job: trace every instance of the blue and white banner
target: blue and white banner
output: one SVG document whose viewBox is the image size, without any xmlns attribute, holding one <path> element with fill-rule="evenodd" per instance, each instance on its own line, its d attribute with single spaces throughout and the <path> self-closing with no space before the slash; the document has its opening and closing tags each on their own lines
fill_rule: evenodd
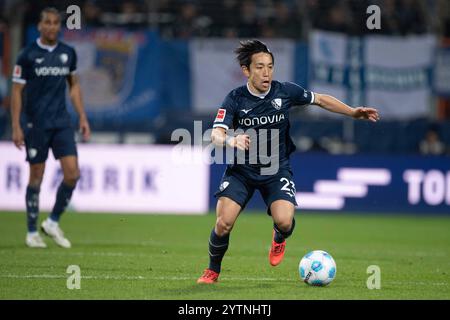
<svg viewBox="0 0 450 320">
<path fill-rule="evenodd" d="M 8 54 L 9 46 L 7 42 L 7 32 L 6 28 L 2 28 L 2 26 L 0 23 L 0 110 L 3 106 L 4 100 L 6 98 L 8 91 L 8 80 L 9 82 L 7 71 L 9 62 L 6 58 L 7 54 Z"/>
<path fill-rule="evenodd" d="M 436 62 L 434 70 L 434 87 L 435 93 L 441 96 L 450 97 L 450 45 L 444 46 L 438 48 L 436 52 Z"/>
<path fill-rule="evenodd" d="M 328 93 L 354 106 L 363 105 L 377 107 L 382 117 L 399 118 L 404 119 L 424 116 L 428 113 L 432 89 L 432 73 L 436 43 L 436 38 L 432 35 L 401 37 L 383 36 L 352 37 L 341 34 L 320 31 L 316 31 L 311 34 L 310 45 L 310 86 L 311 90 L 324 93 Z M 327 114 L 323 111 L 311 111 L 320 113 Z"/>
<path fill-rule="evenodd" d="M 197 38 L 190 41 L 190 59 L 191 71 L 192 105 L 193 109 L 202 112 L 213 112 L 217 110 L 227 94 L 235 88 L 244 85 L 247 81 L 246 77 L 244 76 L 234 53 L 234 51 L 239 45 L 239 41 L 236 40 L 224 39 Z M 289 40 L 263 39 L 275 56 L 275 60 L 274 79 L 281 81 L 294 81 L 294 63 L 295 43 Z"/>
<path fill-rule="evenodd" d="M 352 102 L 347 101 L 347 88 L 345 78 L 348 73 L 348 66 L 347 53 L 348 39 L 346 35 L 329 32 L 314 31 L 310 36 L 309 55 L 310 73 L 309 86 L 309 90 L 316 92 L 329 94 L 342 101 Z M 317 107 L 309 108 L 309 113 L 326 116 L 337 116 Z"/>
<path fill-rule="evenodd" d="M 160 87 L 159 72 L 160 48 L 158 35 L 154 32 L 128 32 L 123 30 L 107 29 L 94 29 L 89 31 L 64 31 L 63 36 L 64 41 L 75 47 L 78 57 L 77 71 L 79 75 L 86 110 L 89 118 L 94 121 L 98 120 L 108 122 L 130 123 L 150 120 L 158 115 L 160 111 Z"/>
<path fill-rule="evenodd" d="M 355 155 L 349 156 L 339 156 L 324 154 L 295 153 L 291 158 L 291 163 L 296 190 L 296 197 L 299 213 L 303 210 L 333 211 L 367 213 L 415 213 L 438 214 L 450 214 L 450 163 L 446 157 L 396 156 Z M 211 195 L 218 187 L 225 165 L 213 165 L 211 169 L 210 202 L 210 208 L 213 209 L 217 200 Z M 258 192 L 255 195 L 246 208 L 265 211 L 266 207 Z"/>
<path fill-rule="evenodd" d="M 300 209 L 329 210 L 400 213 L 417 212 L 450 214 L 450 165 L 445 157 L 395 156 L 347 156 L 313 155 L 296 155 L 293 160 L 294 173 L 297 177 L 296 182 L 298 192 L 296 197 Z"/>
<path fill-rule="evenodd" d="M 426 35 L 424 36 L 394 37 L 366 37 L 365 42 L 364 54 L 365 68 L 364 80 L 366 89 L 366 105 L 378 107 L 382 116 L 394 118 L 414 118 L 428 115 L 430 107 L 430 100 L 432 91 L 431 72 L 433 66 L 436 43 L 436 36 Z"/>
</svg>

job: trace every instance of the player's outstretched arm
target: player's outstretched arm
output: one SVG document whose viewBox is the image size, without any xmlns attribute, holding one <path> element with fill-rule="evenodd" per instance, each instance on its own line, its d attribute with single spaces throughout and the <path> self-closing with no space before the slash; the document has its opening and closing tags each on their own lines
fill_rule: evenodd
<svg viewBox="0 0 450 320">
<path fill-rule="evenodd" d="M 314 93 L 314 104 L 319 106 L 329 111 L 346 115 L 356 119 L 371 120 L 369 121 L 375 122 L 380 119 L 377 109 L 373 108 L 365 107 L 361 107 L 353 108 L 344 103 L 332 96 L 324 94 L 320 94 Z"/>
<path fill-rule="evenodd" d="M 13 82 L 12 86 L 11 109 L 12 131 L 12 139 L 16 147 L 19 149 L 24 145 L 24 136 L 23 131 L 20 125 L 20 115 L 22 107 L 22 92 L 25 85 L 21 83 Z"/>
<path fill-rule="evenodd" d="M 84 109 L 82 99 L 81 88 L 76 74 L 72 74 L 67 77 L 70 89 L 69 90 L 70 97 L 76 111 L 79 117 L 79 128 L 84 140 L 85 141 L 89 140 L 90 136 L 90 128 Z"/>
<path fill-rule="evenodd" d="M 250 145 L 250 138 L 248 135 L 240 134 L 235 137 L 231 137 L 227 136 L 226 129 L 221 127 L 217 127 L 212 130 L 211 137 L 212 143 L 218 146 L 222 146 L 227 145 L 233 148 L 235 147 L 241 150 L 248 150 Z"/>
</svg>

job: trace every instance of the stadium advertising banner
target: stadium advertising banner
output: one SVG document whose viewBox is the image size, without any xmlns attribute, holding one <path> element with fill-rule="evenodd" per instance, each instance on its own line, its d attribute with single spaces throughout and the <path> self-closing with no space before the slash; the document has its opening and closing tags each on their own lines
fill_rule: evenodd
<svg viewBox="0 0 450 320">
<path fill-rule="evenodd" d="M 427 115 L 432 89 L 432 73 L 436 44 L 436 38 L 430 35 L 402 37 L 388 36 L 381 36 L 351 37 L 341 34 L 320 31 L 316 31 L 311 34 L 310 45 L 310 89 L 319 92 L 325 92 L 336 96 L 352 105 L 366 105 L 376 107 L 383 117 L 400 118 L 404 119 L 421 117 Z M 312 112 L 316 112 L 325 115 L 324 111 L 314 108 Z"/>
<path fill-rule="evenodd" d="M 450 163 L 446 157 L 394 156 L 359 155 L 355 156 L 340 156 L 324 154 L 308 154 L 296 153 L 291 158 L 291 163 L 296 190 L 296 199 L 300 210 L 339 211 L 351 211 L 361 213 L 369 212 L 378 213 L 405 213 L 450 214 Z M 216 190 L 219 185 L 224 166 L 213 165 L 211 171 L 211 180 L 210 193 Z M 264 210 L 265 205 L 257 191 L 254 198 L 248 205 L 249 209 Z M 214 208 L 216 200 L 210 196 L 210 207 Z"/>
<path fill-rule="evenodd" d="M 100 145 L 79 144 L 78 148 L 81 176 L 69 207 L 74 211 L 92 212 L 151 213 L 205 214 L 208 210 L 209 165 L 204 161 L 178 161 L 173 146 Z M 25 161 L 25 152 L 17 150 L 12 143 L 0 143 L 0 210 L 25 210 L 25 192 L 28 180 L 28 165 Z M 50 153 L 40 193 L 40 205 L 41 211 L 50 211 L 54 203 L 58 186 L 63 177 L 59 164 Z M 201 149 L 192 149 L 191 155 L 200 157 L 203 153 Z"/>
<path fill-rule="evenodd" d="M 435 93 L 439 95 L 439 96 L 450 97 L 450 43 L 446 46 L 442 46 L 437 49 L 436 54 L 436 64 L 434 70 L 434 87 Z"/>
<path fill-rule="evenodd" d="M 238 41 L 229 39 L 203 39 L 200 38 L 190 41 L 191 89 L 192 87 L 192 103 L 193 109 L 203 112 L 209 112 L 216 111 L 228 93 L 235 88 L 244 85 L 247 81 L 237 61 L 233 52 L 238 45 Z M 295 43 L 289 40 L 269 39 L 263 39 L 275 56 L 275 75 L 273 79 L 283 81 L 293 81 L 295 68 L 294 62 L 295 50 Z"/>
<path fill-rule="evenodd" d="M 154 62 L 160 60 L 160 47 L 158 34 L 154 32 L 129 32 L 119 29 L 93 29 L 85 32 L 66 30 L 63 35 L 64 41 L 75 47 L 78 57 L 77 73 L 79 74 L 86 110 L 91 121 L 101 121 L 117 123 L 129 123 L 147 121 L 152 119 L 160 113 L 160 96 L 159 64 Z"/>
<path fill-rule="evenodd" d="M 4 104 L 4 100 L 8 93 L 8 78 L 9 74 L 8 69 L 9 59 L 7 59 L 8 55 L 8 51 L 10 50 L 7 31 L 4 26 L 0 22 L 0 110 Z"/>
</svg>

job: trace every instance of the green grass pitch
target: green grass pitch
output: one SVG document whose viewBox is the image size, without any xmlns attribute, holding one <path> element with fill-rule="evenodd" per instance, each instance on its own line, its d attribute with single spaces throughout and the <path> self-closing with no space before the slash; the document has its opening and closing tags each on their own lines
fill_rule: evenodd
<svg viewBox="0 0 450 320">
<path fill-rule="evenodd" d="M 377 215 L 296 213 L 297 227 L 293 236 L 288 240 L 285 259 L 281 265 L 272 268 L 268 262 L 268 249 L 270 245 L 272 221 L 267 215 L 245 212 L 241 214 L 231 235 L 229 249 L 224 259 L 219 283 L 211 286 L 196 284 L 196 280 L 208 263 L 207 239 L 216 217 L 212 214 L 201 216 L 93 214 L 67 213 L 63 216 L 62 226 L 73 245 L 72 249 L 60 249 L 48 238 L 44 238 L 49 246 L 45 249 L 30 249 L 25 246 L 25 214 L 1 212 L 0 217 L 0 299 L 171 299 L 175 300 L 196 299 L 259 299 L 263 300 L 298 299 L 450 299 L 450 218 L 437 216 Z M 310 287 L 299 280 L 298 264 L 301 257 L 314 248 L 328 251 L 338 264 L 336 280 L 329 287 Z M 381 290 L 368 290 L 366 284 L 369 275 L 366 268 L 371 265 L 378 265 L 381 270 Z M 79 265 L 81 272 L 81 289 L 69 290 L 66 285 L 69 275 L 66 271 L 69 265 Z M 40 221 L 47 216 L 41 214 Z"/>
</svg>

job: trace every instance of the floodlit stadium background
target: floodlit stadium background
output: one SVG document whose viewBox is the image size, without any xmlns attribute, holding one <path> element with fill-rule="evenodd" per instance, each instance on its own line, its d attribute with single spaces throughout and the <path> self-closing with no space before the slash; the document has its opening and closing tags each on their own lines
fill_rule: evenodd
<svg viewBox="0 0 450 320">
<path fill-rule="evenodd" d="M 177 129 L 185 129 L 192 133 L 192 143 L 198 146 L 207 144 L 200 136 L 210 127 L 218 108 L 228 91 L 246 82 L 232 52 L 240 39 L 259 38 L 266 42 L 275 54 L 275 80 L 295 82 L 312 91 L 331 94 L 353 106 L 365 105 L 378 108 L 382 120 L 378 123 L 358 122 L 328 113 L 311 106 L 292 110 L 292 135 L 298 150 L 292 157 L 299 207 L 304 210 L 439 214 L 450 214 L 450 3 L 444 0 L 422 1 L 391 0 L 377 1 L 350 0 L 344 1 L 311 0 L 183 1 L 179 0 L 105 1 L 6 1 L 0 3 L 0 210 L 23 211 L 28 172 L 24 151 L 20 152 L 12 146 L 9 112 L 10 75 L 18 50 L 38 37 L 36 26 L 39 11 L 47 5 L 54 5 L 64 13 L 69 5 L 77 4 L 81 9 L 81 30 L 67 30 L 63 22 L 62 39 L 76 48 L 85 106 L 93 133 L 90 143 L 79 143 L 81 178 L 71 204 L 71 210 L 87 212 L 180 213 L 206 214 L 216 206 L 212 193 L 217 188 L 224 166 L 200 161 L 174 165 L 172 133 Z M 61 173 L 51 155 L 41 191 L 41 207 L 43 211 L 51 209 Z M 368 30 L 366 23 L 371 14 L 365 11 L 373 3 L 381 8 L 381 30 Z M 263 210 L 264 204 L 258 194 L 249 205 L 250 209 Z M 201 153 L 201 147 L 192 151 Z"/>
</svg>

